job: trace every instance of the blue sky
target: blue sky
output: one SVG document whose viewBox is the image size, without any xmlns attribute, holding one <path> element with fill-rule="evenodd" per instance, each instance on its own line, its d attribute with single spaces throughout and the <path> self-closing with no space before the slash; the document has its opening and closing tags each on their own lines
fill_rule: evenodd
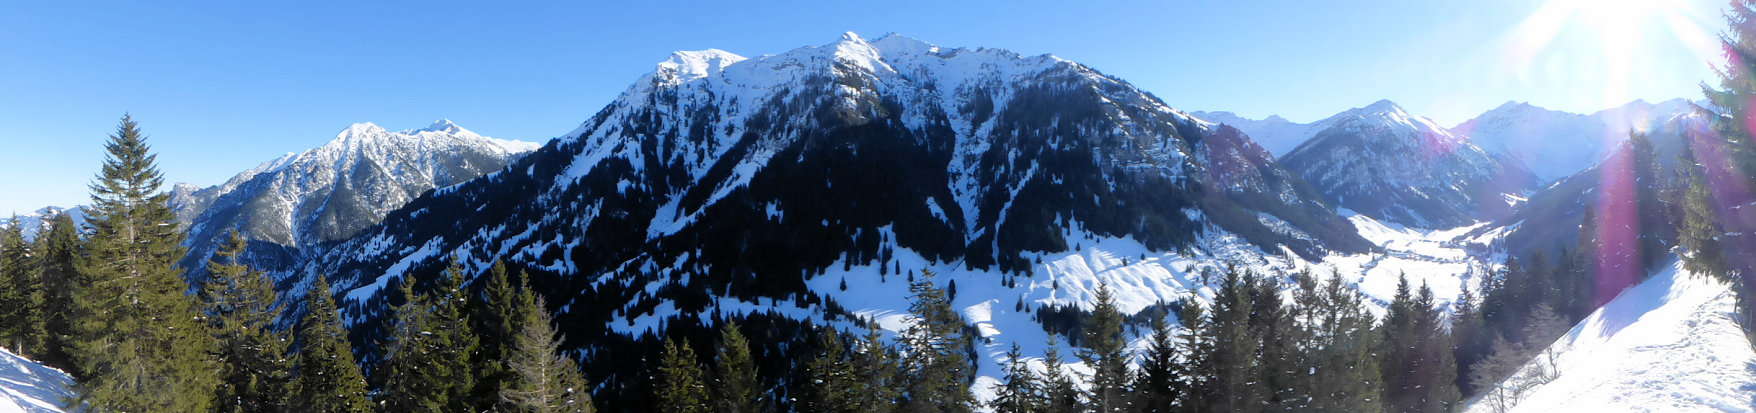
<svg viewBox="0 0 1756 413">
<path fill-rule="evenodd" d="M 10 2 L 0 3 L 0 214 L 87 202 L 86 186 L 102 160 L 101 144 L 123 112 L 131 112 L 150 136 L 169 181 L 212 185 L 270 158 L 319 146 L 352 123 L 373 122 L 392 130 L 420 128 L 442 117 L 489 137 L 540 142 L 575 128 L 672 51 L 716 48 L 751 57 L 833 42 L 846 30 L 871 38 L 894 31 L 944 47 L 1001 47 L 1028 55 L 1051 53 L 1130 81 L 1183 110 L 1230 110 L 1251 118 L 1277 114 L 1302 123 L 1387 98 L 1449 126 L 1513 99 L 1571 112 L 1591 112 L 1637 99 L 1700 98 L 1699 85 L 1721 61 L 1712 37 L 1722 29 L 1721 2 L 1701 0 L 1457 0 L 1315 2 L 1283 0 L 1060 1 L 962 2 L 939 0 L 863 2 L 493 2 Z"/>
</svg>

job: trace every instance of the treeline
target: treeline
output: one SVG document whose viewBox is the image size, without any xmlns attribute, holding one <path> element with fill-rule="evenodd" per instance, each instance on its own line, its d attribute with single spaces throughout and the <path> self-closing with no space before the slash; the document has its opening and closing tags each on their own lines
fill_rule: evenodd
<svg viewBox="0 0 1756 413">
<path fill-rule="evenodd" d="M 1175 335 L 1166 316 L 1154 318 L 1149 347 L 1138 355 L 1130 351 L 1123 317 L 1108 286 L 1101 286 L 1090 314 L 1086 315 L 1071 357 L 1064 357 L 1054 333 L 1041 362 L 1025 358 L 1016 344 L 1001 363 L 1002 383 L 994 389 L 996 397 L 979 406 L 970 391 L 977 360 L 968 351 L 972 334 L 941 291 L 927 277 L 912 283 L 914 323 L 890 341 L 875 329 L 858 336 L 826 328 L 816 357 L 800 375 L 769 383 L 758 382 L 751 373 L 743 336 L 735 326 L 727 326 L 710 348 L 668 341 L 652 388 L 655 411 L 688 412 L 964 412 L 985 408 L 1000 412 L 1266 412 L 1270 411 L 1431 412 L 1459 411 L 1461 396 L 1454 383 L 1456 368 L 1450 337 L 1430 289 L 1402 282 L 1385 318 L 1380 321 L 1368 311 L 1363 295 L 1336 275 L 1323 282 L 1305 273 L 1294 276 L 1295 288 L 1283 294 L 1283 278 L 1228 271 L 1223 277 L 1212 307 L 1190 302 L 1160 307 L 1175 309 L 1187 328 Z M 769 394 L 799 394 L 800 398 L 784 401 L 767 399 Z M 1065 364 L 1076 359 L 1087 367 L 1078 371 Z"/>
<path fill-rule="evenodd" d="M 418 412 L 444 411 L 593 412 L 586 384 L 573 358 L 560 352 L 553 322 L 539 297 L 498 265 L 480 278 L 474 294 L 466 292 L 462 270 L 454 263 L 438 287 L 417 296 L 405 276 L 387 339 L 370 384 L 357 362 L 327 281 L 321 277 L 310 285 L 301 313 L 288 311 L 269 277 L 238 262 L 246 242 L 235 233 L 202 274 L 187 274 L 175 264 L 184 255 L 183 234 L 159 190 L 163 180 L 137 123 L 127 116 L 105 146 L 107 157 L 93 184 L 89 228 L 80 228 L 66 215 L 59 216 L 31 242 L 24 241 L 18 221 L 0 232 L 0 345 L 74 375 L 76 396 L 66 402 L 69 409 L 96 412 Z M 294 312 L 305 315 L 289 328 L 276 328 L 278 318 Z"/>
</svg>

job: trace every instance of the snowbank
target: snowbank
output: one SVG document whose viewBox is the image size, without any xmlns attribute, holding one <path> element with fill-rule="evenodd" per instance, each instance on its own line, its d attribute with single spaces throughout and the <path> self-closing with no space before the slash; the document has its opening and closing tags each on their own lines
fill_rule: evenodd
<svg viewBox="0 0 1756 413">
<path fill-rule="evenodd" d="M 62 400 L 73 397 L 72 387 L 73 381 L 69 375 L 61 371 L 41 365 L 4 349 L 0 349 L 0 392 L 5 396 L 0 398 L 0 413 L 62 413 Z"/>
<path fill-rule="evenodd" d="M 1512 412 L 1589 411 L 1594 412 L 1653 411 L 1664 412 L 1756 412 L 1756 352 L 1735 323 L 1735 297 L 1728 287 L 1718 282 L 1680 270 L 1680 264 L 1674 264 L 1648 280 L 1628 290 L 1578 324 L 1549 348 L 1555 357 L 1527 364 L 1521 372 L 1552 366 L 1553 380 L 1528 390 L 1517 400 L 1508 400 Z M 1497 403 L 1486 397 L 1470 406 L 1468 413 L 1498 412 Z"/>
</svg>

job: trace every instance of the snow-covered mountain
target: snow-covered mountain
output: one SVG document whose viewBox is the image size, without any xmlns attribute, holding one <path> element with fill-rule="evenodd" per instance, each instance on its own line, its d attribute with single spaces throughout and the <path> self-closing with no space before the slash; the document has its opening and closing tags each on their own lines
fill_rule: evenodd
<svg viewBox="0 0 1756 413">
<path fill-rule="evenodd" d="M 1082 304 L 1099 279 L 1129 283 L 1131 310 L 1196 291 L 1191 271 L 1220 269 L 1222 259 L 1291 265 L 1337 254 L 1362 254 L 1377 249 L 1305 184 L 1237 129 L 1198 121 L 1119 79 L 1053 56 L 1023 56 L 1000 49 L 949 49 L 894 35 L 869 41 L 851 33 L 834 43 L 749 59 L 719 50 L 676 53 L 578 128 L 504 170 L 416 199 L 352 239 L 304 250 L 296 283 L 307 284 L 319 274 L 329 274 L 361 339 L 383 313 L 387 287 L 404 275 L 429 280 L 454 256 L 475 273 L 499 259 L 529 274 L 531 284 L 548 296 L 569 341 L 611 393 L 629 391 L 628 365 L 654 357 L 651 334 L 697 332 L 725 316 L 747 317 L 744 325 L 788 334 L 804 322 L 847 325 L 850 314 L 886 318 L 906 311 L 906 280 L 930 268 L 957 285 L 960 307 L 987 306 L 994 325 L 1030 340 L 1030 315 L 1006 310 L 1015 305 Z M 802 361 L 804 348 L 775 337 L 757 354 Z"/>
<path fill-rule="evenodd" d="M 171 204 L 189 230 L 190 253 L 183 263 L 188 268 L 198 268 L 232 229 L 238 229 L 253 241 L 251 260 L 261 268 L 286 268 L 296 249 L 327 241 L 344 239 L 382 219 L 384 215 L 429 190 L 453 185 L 502 168 L 537 148 L 537 144 L 486 138 L 442 119 L 423 129 L 391 132 L 371 123 L 355 124 L 340 132 L 335 139 L 320 147 L 272 160 L 239 174 L 223 184 L 201 189 L 181 183 L 173 186 Z"/>
<path fill-rule="evenodd" d="M 1466 413 L 1581 411 L 1608 412 L 1640 411 L 1655 412 L 1709 412 L 1750 411 L 1756 398 L 1756 382 L 1751 371 L 1756 368 L 1756 353 L 1737 322 L 1735 293 L 1725 285 L 1706 276 L 1688 273 L 1674 263 L 1644 282 L 1625 291 L 1570 330 L 1504 382 L 1475 399 Z"/>
<path fill-rule="evenodd" d="M 1319 122 L 1301 124 L 1292 122 L 1277 115 L 1271 115 L 1263 119 L 1248 119 L 1227 111 L 1208 112 L 1204 111 L 1192 111 L 1191 115 L 1209 122 L 1228 125 L 1244 131 L 1252 140 L 1277 157 L 1283 156 L 1329 125 Z"/>
<path fill-rule="evenodd" d="M 1481 219 L 1505 216 L 1532 185 L 1529 172 L 1516 162 L 1505 162 L 1423 117 L 1411 115 L 1395 103 L 1384 100 L 1362 108 L 1348 110 L 1313 124 L 1326 126 L 1279 160 L 1287 169 L 1299 174 L 1336 205 L 1382 220 L 1421 228 L 1440 229 L 1462 226 Z"/>
<path fill-rule="evenodd" d="M 1551 110 L 1520 102 L 1508 102 L 1473 119 L 1464 122 L 1451 129 L 1457 136 L 1464 136 L 1484 150 L 1511 158 L 1526 165 L 1541 183 L 1550 183 L 1582 171 L 1603 161 L 1618 144 L 1627 140 L 1630 132 L 1651 130 L 1662 125 L 1676 123 L 1680 117 L 1694 116 L 1694 110 L 1689 101 L 1679 98 L 1653 104 L 1641 100 L 1590 114 L 1577 114 Z"/>
<path fill-rule="evenodd" d="M 0 217 L 0 228 L 8 228 L 14 224 L 14 217 L 21 228 L 24 240 L 33 241 L 38 234 L 47 230 L 56 216 L 62 214 L 68 214 L 75 224 L 81 227 L 86 226 L 88 217 L 85 212 L 85 206 L 77 206 L 70 208 L 63 208 L 52 206 L 48 206 L 29 213 L 19 214 L 15 217 L 10 215 Z"/>
</svg>

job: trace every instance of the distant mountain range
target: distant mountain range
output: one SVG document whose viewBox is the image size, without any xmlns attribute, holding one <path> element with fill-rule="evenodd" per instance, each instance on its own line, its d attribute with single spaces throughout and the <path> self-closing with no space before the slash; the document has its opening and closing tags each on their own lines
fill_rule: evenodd
<svg viewBox="0 0 1756 413">
<path fill-rule="evenodd" d="M 248 259 L 260 268 L 289 269 L 299 248 L 349 237 L 428 190 L 454 185 L 499 169 L 536 148 L 538 144 L 485 138 L 443 119 L 423 129 L 391 132 L 371 123 L 355 124 L 340 132 L 335 139 L 320 147 L 267 162 L 239 174 L 223 184 L 200 189 L 184 183 L 173 186 L 171 203 L 189 231 L 190 255 L 182 262 L 186 268 L 200 268 L 233 229 L 242 232 L 252 243 Z"/>
</svg>

